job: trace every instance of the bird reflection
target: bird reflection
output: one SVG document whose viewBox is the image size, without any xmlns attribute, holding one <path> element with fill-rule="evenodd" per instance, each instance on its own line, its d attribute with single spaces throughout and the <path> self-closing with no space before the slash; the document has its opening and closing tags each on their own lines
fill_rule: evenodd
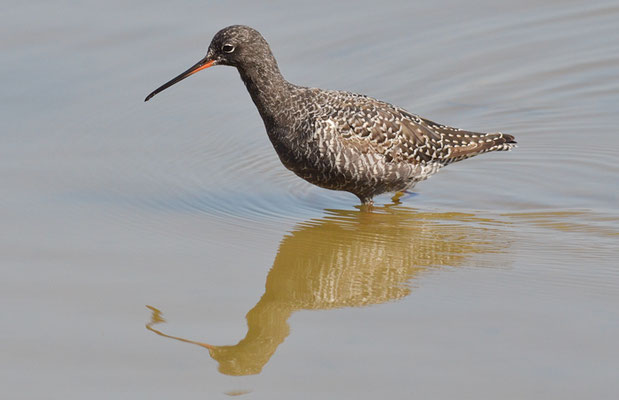
<svg viewBox="0 0 619 400">
<path fill-rule="evenodd" d="M 218 346 L 169 335 L 155 329 L 155 325 L 165 321 L 158 309 L 148 306 L 152 313 L 147 329 L 159 335 L 204 347 L 219 364 L 219 372 L 229 375 L 243 375 L 258 374 L 290 332 L 287 321 L 292 313 L 299 310 L 323 310 L 347 307 L 360 307 L 397 300 L 409 295 L 416 279 L 425 271 L 433 268 L 480 264 L 481 260 L 469 260 L 476 254 L 502 251 L 508 244 L 499 238 L 500 230 L 492 227 L 492 221 L 461 213 L 423 213 L 393 204 L 369 212 L 353 210 L 328 210 L 325 217 L 304 222 L 283 238 L 272 267 L 267 276 L 264 295 L 246 315 L 248 330 L 246 336 L 235 345 Z"/>
</svg>

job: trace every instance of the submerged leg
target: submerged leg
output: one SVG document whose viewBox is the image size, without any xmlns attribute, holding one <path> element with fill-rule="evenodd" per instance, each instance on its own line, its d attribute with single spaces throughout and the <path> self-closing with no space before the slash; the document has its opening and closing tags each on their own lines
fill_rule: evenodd
<svg viewBox="0 0 619 400">
<path fill-rule="evenodd" d="M 406 198 L 412 197 L 416 195 L 417 194 L 413 192 L 408 190 L 403 190 L 405 191 L 399 191 L 395 193 L 391 200 L 392 200 L 394 204 L 401 204 L 401 199 Z"/>
<path fill-rule="evenodd" d="M 405 195 L 405 191 L 397 191 L 391 199 L 393 203 L 398 204 L 402 203 L 401 202 L 400 199 Z"/>
<path fill-rule="evenodd" d="M 372 197 L 358 196 L 361 202 L 361 209 L 370 210 L 373 208 L 374 204 L 373 199 Z"/>
</svg>

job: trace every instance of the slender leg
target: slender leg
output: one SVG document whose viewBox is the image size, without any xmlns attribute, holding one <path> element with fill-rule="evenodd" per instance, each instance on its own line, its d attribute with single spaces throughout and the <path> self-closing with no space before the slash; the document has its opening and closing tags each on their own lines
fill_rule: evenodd
<svg viewBox="0 0 619 400">
<path fill-rule="evenodd" d="M 361 209 L 364 210 L 370 211 L 373 209 L 374 203 L 372 198 L 370 197 L 359 197 L 361 202 Z"/>
<path fill-rule="evenodd" d="M 394 196 L 392 198 L 393 203 L 396 204 L 401 204 L 401 199 L 406 198 L 412 197 L 417 195 L 416 193 L 408 190 L 403 190 L 405 191 L 400 191 L 396 192 Z"/>
<path fill-rule="evenodd" d="M 404 191 L 397 191 L 391 199 L 393 203 L 397 204 L 401 204 L 401 203 L 400 199 L 404 196 L 406 192 Z"/>
</svg>

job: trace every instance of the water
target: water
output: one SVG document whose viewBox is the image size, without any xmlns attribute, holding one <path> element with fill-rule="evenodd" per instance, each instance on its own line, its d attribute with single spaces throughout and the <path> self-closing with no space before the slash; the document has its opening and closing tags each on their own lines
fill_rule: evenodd
<svg viewBox="0 0 619 400">
<path fill-rule="evenodd" d="M 236 396 L 259 399 L 336 398 L 614 399 L 618 397 L 619 344 L 619 212 L 618 207 L 619 5 L 615 2 L 363 2 L 269 3 L 91 2 L 9 2 L 2 14 L 2 101 L 0 229 L 1 384 L 6 398 L 226 398 Z M 519 147 L 510 153 L 489 154 L 452 165 L 415 188 L 416 195 L 394 204 L 384 195 L 372 215 L 358 210 L 355 196 L 311 187 L 283 168 L 270 145 L 259 117 L 235 70 L 223 66 L 203 71 L 143 104 L 144 96 L 200 59 L 217 29 L 237 22 L 257 27 L 269 41 L 285 76 L 294 83 L 366 93 L 439 122 L 474 130 L 500 130 L 517 136 Z"/>
</svg>

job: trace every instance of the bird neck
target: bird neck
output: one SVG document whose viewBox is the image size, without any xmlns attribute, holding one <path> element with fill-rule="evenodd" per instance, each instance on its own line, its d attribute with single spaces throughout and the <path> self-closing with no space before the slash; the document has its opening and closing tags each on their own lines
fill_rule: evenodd
<svg viewBox="0 0 619 400">
<path fill-rule="evenodd" d="M 281 112 L 282 108 L 290 98 L 289 93 L 291 85 L 285 80 L 280 71 L 274 58 L 270 58 L 259 63 L 245 65 L 238 68 L 239 72 L 244 83 L 264 122 L 267 127 L 272 126 L 278 122 L 281 117 Z"/>
</svg>

